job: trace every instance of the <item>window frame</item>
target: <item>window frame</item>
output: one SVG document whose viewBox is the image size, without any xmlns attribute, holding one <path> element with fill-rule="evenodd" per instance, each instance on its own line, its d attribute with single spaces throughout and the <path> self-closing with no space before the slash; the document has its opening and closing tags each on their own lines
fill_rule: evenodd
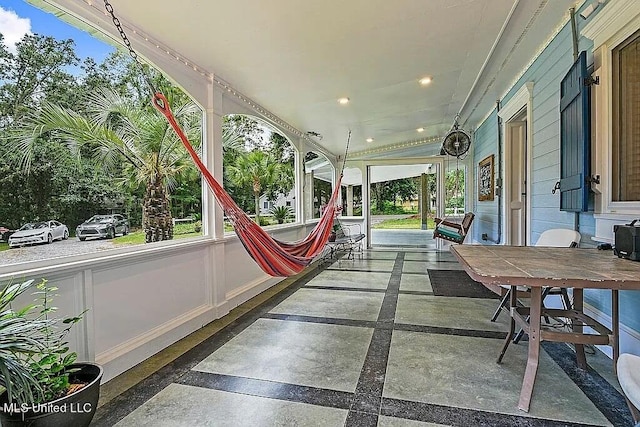
<svg viewBox="0 0 640 427">
<path fill-rule="evenodd" d="M 594 41 L 593 53 L 594 57 L 594 77 L 599 78 L 599 84 L 591 86 L 593 99 L 592 108 L 592 165 L 593 174 L 599 176 L 599 183 L 594 182 L 591 187 L 596 194 L 595 205 L 595 214 L 608 216 L 615 215 L 636 216 L 640 214 L 640 201 L 614 201 L 612 196 L 613 152 L 613 118 L 614 107 L 613 60 L 614 50 L 625 43 L 640 30 L 640 5 L 635 2 L 624 4 L 610 3 L 582 30 L 582 34 Z"/>
<path fill-rule="evenodd" d="M 611 199 L 618 198 L 616 192 L 620 192 L 619 177 L 616 181 L 615 174 L 623 173 L 617 165 L 616 159 L 621 159 L 622 144 L 620 142 L 622 129 L 621 126 L 622 101 L 620 94 L 622 83 L 621 75 L 623 71 L 619 64 L 621 59 L 622 50 L 633 44 L 640 44 L 640 29 L 637 31 L 612 49 L 611 63 L 612 69 L 611 79 L 612 89 L 612 137 L 611 141 L 612 145 L 611 150 L 612 162 L 611 179 Z M 624 202 L 640 203 L 640 197 L 636 200 L 628 200 Z M 637 171 L 636 178 L 640 180 L 640 171 Z M 619 203 L 619 200 L 614 201 Z"/>
</svg>

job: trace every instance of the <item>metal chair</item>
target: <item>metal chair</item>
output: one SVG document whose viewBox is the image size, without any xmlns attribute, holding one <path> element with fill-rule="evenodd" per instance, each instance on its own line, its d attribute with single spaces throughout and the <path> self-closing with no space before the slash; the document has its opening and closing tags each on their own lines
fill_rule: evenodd
<svg viewBox="0 0 640 427">
<path fill-rule="evenodd" d="M 551 229 L 543 232 L 534 246 L 547 247 L 563 247 L 572 248 L 577 247 L 581 239 L 580 233 L 576 231 L 568 229 Z M 543 301 L 546 296 L 551 295 L 561 295 L 565 309 L 570 309 L 572 304 L 566 288 L 553 287 L 543 289 Z M 502 297 L 498 306 L 491 319 L 492 322 L 496 320 L 503 309 L 508 311 L 510 309 L 509 304 L 511 287 L 507 285 L 499 285 L 506 290 Z M 529 288 L 525 287 L 516 287 L 519 294 L 523 292 L 529 292 Z M 514 342 L 519 342 L 523 332 L 519 332 L 514 339 Z"/>
</svg>

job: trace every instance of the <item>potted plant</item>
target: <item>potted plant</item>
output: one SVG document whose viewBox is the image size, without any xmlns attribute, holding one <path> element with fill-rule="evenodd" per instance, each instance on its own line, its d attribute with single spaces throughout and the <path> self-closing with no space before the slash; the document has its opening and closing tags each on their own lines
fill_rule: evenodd
<svg viewBox="0 0 640 427">
<path fill-rule="evenodd" d="M 30 280 L 23 283 L 5 285 L 0 291 L 0 385 L 5 388 L 0 397 L 0 419 L 2 426 L 88 426 L 97 407 L 102 368 L 94 363 L 76 363 L 76 354 L 70 351 L 65 339 L 72 326 L 81 320 L 83 313 L 75 317 L 61 319 L 53 317 L 56 309 L 52 304 L 53 293 L 58 289 L 47 285 L 47 281 L 43 280 L 35 286 L 36 303 L 17 310 L 13 308 L 15 299 L 33 286 L 34 281 Z"/>
</svg>

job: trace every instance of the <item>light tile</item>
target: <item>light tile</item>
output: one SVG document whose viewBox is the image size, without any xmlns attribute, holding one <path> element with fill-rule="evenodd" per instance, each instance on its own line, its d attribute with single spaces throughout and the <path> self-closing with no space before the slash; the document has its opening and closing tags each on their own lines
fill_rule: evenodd
<svg viewBox="0 0 640 427">
<path fill-rule="evenodd" d="M 376 321 L 385 295 L 381 292 L 366 292 L 339 290 L 328 290 L 308 288 L 302 288 L 272 309 L 271 313 L 333 318 L 342 319 Z"/>
<path fill-rule="evenodd" d="M 409 261 L 405 260 L 403 266 L 403 273 L 425 273 L 426 275 L 428 269 L 434 269 L 457 270 L 463 270 L 463 267 L 458 263 L 449 262 L 443 263 L 444 262 L 426 261 Z"/>
<path fill-rule="evenodd" d="M 232 393 L 176 384 L 171 384 L 115 425 L 121 427 L 130 426 L 179 427 L 210 426 L 221 427 L 260 426 L 340 426 L 345 424 L 348 410 L 338 409 Z"/>
<path fill-rule="evenodd" d="M 499 317 L 496 322 L 489 321 L 500 300 L 494 299 L 412 295 L 399 294 L 395 320 L 397 323 L 464 329 L 488 331 L 508 331 L 508 316 L 504 315 Z"/>
<path fill-rule="evenodd" d="M 410 332 L 394 331 L 391 346 L 384 390 L 385 397 L 524 416 L 528 416 L 599 425 L 611 425 L 593 404 L 545 352 L 541 349 L 540 362 L 530 412 L 526 413 L 517 408 L 527 357 L 527 345 L 510 345 L 502 364 L 494 362 L 502 344 L 502 340 Z"/>
<path fill-rule="evenodd" d="M 354 392 L 373 333 L 369 328 L 264 319 L 259 319 L 196 366 L 194 370 L 295 384 L 350 392 Z"/>
<path fill-rule="evenodd" d="M 432 292 L 432 289 L 429 276 L 426 274 L 423 275 L 419 274 L 403 274 L 401 278 L 400 289 L 402 291 L 413 291 Z"/>
<path fill-rule="evenodd" d="M 389 260 L 395 260 L 397 257 L 397 253 L 398 252 L 394 251 L 372 250 L 363 252 L 363 258 L 366 259 Z"/>
<path fill-rule="evenodd" d="M 341 259 L 329 267 L 329 269 L 336 270 L 365 270 L 369 271 L 392 272 L 395 262 L 394 260 L 380 260 L 360 259 L 356 256 L 355 259 Z"/>
<path fill-rule="evenodd" d="M 386 289 L 391 275 L 391 273 L 362 272 L 329 270 L 325 270 L 307 283 L 306 286 L 327 286 L 372 289 Z"/>
<path fill-rule="evenodd" d="M 407 252 L 404 257 L 405 261 L 429 261 L 433 262 L 444 261 L 456 261 L 455 257 L 452 253 L 448 252 L 436 251 L 429 251 L 425 252 Z"/>
</svg>

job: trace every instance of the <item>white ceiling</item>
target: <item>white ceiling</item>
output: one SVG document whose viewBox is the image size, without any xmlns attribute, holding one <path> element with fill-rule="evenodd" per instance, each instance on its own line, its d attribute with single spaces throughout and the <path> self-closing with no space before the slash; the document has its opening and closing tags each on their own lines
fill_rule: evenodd
<svg viewBox="0 0 640 427">
<path fill-rule="evenodd" d="M 565 18 L 576 0 L 202 0 L 181 1 L 164 0 L 110 0 L 123 23 L 144 33 L 208 72 L 214 74 L 300 131 L 316 131 L 324 137 L 318 142 L 336 155 L 343 153 L 348 131 L 352 129 L 351 152 L 375 151 L 389 153 L 389 148 L 409 142 L 443 136 L 450 128 L 458 111 L 467 130 L 476 126 L 512 84 L 515 78 Z M 72 10 L 97 26 L 112 32 L 109 22 L 96 14 L 96 8 L 103 8 L 100 0 L 46 0 Z M 433 76 L 433 82 L 423 88 L 417 80 L 426 75 Z M 421 152 L 421 145 L 403 151 L 403 156 Z M 349 97 L 351 101 L 346 107 L 337 103 L 339 97 Z M 364 140 L 369 137 L 375 138 L 371 144 Z"/>
</svg>

